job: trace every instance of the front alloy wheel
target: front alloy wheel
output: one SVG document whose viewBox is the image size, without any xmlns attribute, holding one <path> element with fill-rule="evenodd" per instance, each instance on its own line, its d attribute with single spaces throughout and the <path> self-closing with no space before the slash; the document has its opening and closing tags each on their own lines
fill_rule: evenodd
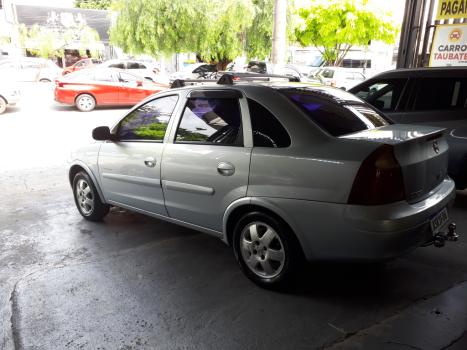
<svg viewBox="0 0 467 350">
<path fill-rule="evenodd" d="M 90 215 L 94 209 L 94 194 L 89 184 L 83 179 L 79 179 L 75 189 L 76 193 L 77 201 L 80 207 L 80 211 L 85 215 Z"/>
<path fill-rule="evenodd" d="M 73 192 L 76 206 L 81 215 L 86 219 L 92 221 L 99 221 L 108 214 L 110 207 L 108 204 L 102 203 L 97 192 L 97 191 L 88 174 L 84 172 L 80 172 L 75 175 L 73 182 Z"/>
</svg>

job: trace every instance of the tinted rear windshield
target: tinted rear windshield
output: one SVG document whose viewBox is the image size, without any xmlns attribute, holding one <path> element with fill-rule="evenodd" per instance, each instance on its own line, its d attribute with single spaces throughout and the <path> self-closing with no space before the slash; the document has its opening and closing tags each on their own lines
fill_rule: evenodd
<svg viewBox="0 0 467 350">
<path fill-rule="evenodd" d="M 353 98 L 347 103 L 344 101 L 335 101 L 325 98 L 319 97 L 319 92 L 313 92 L 312 90 L 296 89 L 285 89 L 279 90 L 291 100 L 296 105 L 315 123 L 330 134 L 336 137 L 361 131 L 380 127 L 391 124 L 387 119 L 378 112 L 369 106 L 362 103 L 356 103 L 354 96 L 348 95 Z"/>
</svg>

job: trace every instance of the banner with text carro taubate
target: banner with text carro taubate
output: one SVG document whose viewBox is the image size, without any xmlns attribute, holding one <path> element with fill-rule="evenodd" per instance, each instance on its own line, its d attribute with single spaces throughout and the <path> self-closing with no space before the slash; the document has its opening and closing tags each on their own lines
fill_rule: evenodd
<svg viewBox="0 0 467 350">
<path fill-rule="evenodd" d="M 467 18 L 467 0 L 439 0 L 438 5 L 436 16 L 436 20 L 456 18 Z"/>
<path fill-rule="evenodd" d="M 430 58 L 430 67 L 445 66 L 467 66 L 467 24 L 453 24 L 449 25 L 438 25 L 434 36 Z"/>
</svg>

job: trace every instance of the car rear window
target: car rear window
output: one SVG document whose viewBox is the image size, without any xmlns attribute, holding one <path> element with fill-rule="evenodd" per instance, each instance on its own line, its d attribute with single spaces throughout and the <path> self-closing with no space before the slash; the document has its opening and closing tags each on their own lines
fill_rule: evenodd
<svg viewBox="0 0 467 350">
<path fill-rule="evenodd" d="M 357 103 L 354 101 L 343 101 L 339 102 L 319 97 L 319 92 L 314 94 L 311 90 L 303 89 L 284 89 L 280 91 L 284 94 L 308 116 L 313 122 L 333 136 L 340 136 L 364 130 L 372 129 L 384 126 L 391 123 L 385 117 L 371 107 L 362 103 Z"/>
</svg>

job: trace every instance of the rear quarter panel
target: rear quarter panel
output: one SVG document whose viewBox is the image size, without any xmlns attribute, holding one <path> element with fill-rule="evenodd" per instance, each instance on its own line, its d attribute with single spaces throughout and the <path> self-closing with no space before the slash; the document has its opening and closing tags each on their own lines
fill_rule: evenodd
<svg viewBox="0 0 467 350">
<path fill-rule="evenodd" d="M 328 135 L 317 126 L 282 94 L 265 90 L 251 91 L 245 88 L 246 95 L 260 103 L 272 112 L 282 124 L 288 132 L 292 141 L 291 145 L 286 148 L 276 148 L 254 147 L 252 151 L 248 191 L 247 196 L 256 197 L 290 198 L 324 202 L 346 203 L 356 174 L 362 162 L 378 145 L 372 143 L 336 138 Z"/>
</svg>

